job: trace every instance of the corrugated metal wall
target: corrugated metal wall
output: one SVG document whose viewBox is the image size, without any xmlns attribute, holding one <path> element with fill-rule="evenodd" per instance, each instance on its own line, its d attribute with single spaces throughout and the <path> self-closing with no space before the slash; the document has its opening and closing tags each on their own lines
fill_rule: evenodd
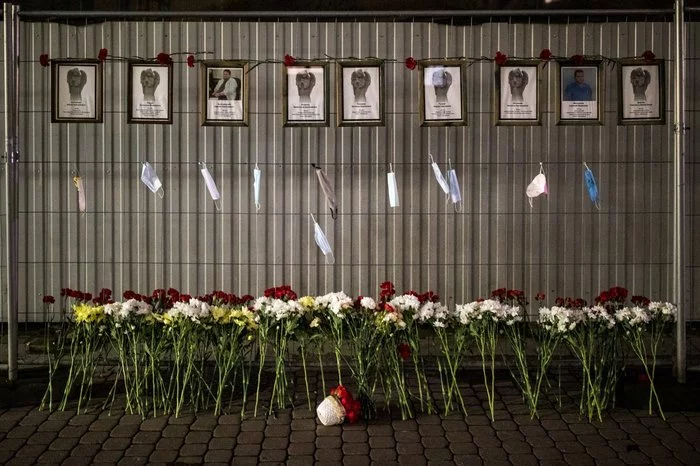
<svg viewBox="0 0 700 466">
<path fill-rule="evenodd" d="M 590 299 L 602 289 L 616 284 L 658 299 L 672 299 L 672 85 L 666 85 L 667 124 L 663 126 L 617 126 L 618 70 L 608 66 L 605 73 L 605 126 L 556 126 L 556 66 L 547 66 L 540 76 L 545 109 L 541 127 L 495 127 L 492 113 L 493 63 L 479 62 L 467 68 L 468 127 L 421 128 L 419 116 L 419 74 L 405 69 L 403 58 L 492 57 L 498 49 L 510 56 L 531 57 L 547 46 L 557 55 L 600 54 L 609 57 L 636 56 L 649 49 L 667 60 L 666 81 L 672 83 L 672 23 L 517 24 L 504 22 L 454 26 L 422 22 L 134 22 L 95 23 L 79 27 L 49 22 L 22 23 L 21 110 L 20 290 L 20 321 L 42 320 L 41 297 L 67 287 L 93 291 L 103 287 L 144 292 L 170 286 L 195 294 L 218 289 L 259 295 L 266 287 L 287 283 L 303 294 L 343 290 L 352 294 L 376 294 L 379 282 L 392 279 L 399 289 L 436 290 L 448 304 L 470 301 L 504 285 L 555 296 L 575 295 Z M 250 73 L 250 126 L 246 128 L 200 127 L 197 101 L 199 71 L 186 67 L 184 54 L 174 66 L 174 116 L 172 125 L 127 125 L 127 63 L 109 60 L 104 67 L 105 118 L 103 124 L 50 124 L 50 73 L 37 62 L 41 52 L 54 58 L 95 57 L 102 46 L 112 55 L 152 57 L 161 52 L 209 51 L 208 59 L 281 59 L 286 53 L 299 57 L 378 57 L 398 60 L 386 63 L 387 125 L 381 128 L 337 128 L 335 102 L 331 103 L 331 128 L 283 128 L 281 113 L 281 64 L 261 64 Z M 458 173 L 465 202 L 460 214 L 447 205 L 429 167 L 429 152 L 445 165 L 449 156 Z M 322 164 L 337 189 L 340 214 L 335 222 L 328 214 L 311 162 Z M 309 211 L 315 213 L 335 250 L 336 265 L 326 265 L 313 240 Z M 524 191 L 543 161 L 551 194 L 529 206 Z M 141 161 L 151 162 L 163 180 L 166 196 L 160 200 L 139 181 Z M 195 164 L 206 161 L 222 193 L 222 210 L 217 213 Z M 600 212 L 588 200 L 583 180 L 583 160 L 595 171 L 603 195 Z M 393 163 L 398 178 L 401 207 L 390 209 L 385 181 L 389 162 Z M 251 171 L 257 162 L 263 173 L 262 210 L 255 212 Z M 78 171 L 86 183 L 88 212 L 80 215 L 72 175 Z M 690 85 L 688 111 L 695 118 L 695 85 Z M 689 55 L 698 50 L 696 29 L 691 27 Z M 700 265 L 700 248 L 693 246 L 692 272 Z M 696 62 L 689 60 L 688 83 L 698 76 Z M 691 164 L 689 179 L 697 180 L 698 166 Z M 692 189 L 689 206 L 699 199 L 700 190 Z M 698 216 L 692 216 L 691 233 L 699 230 Z M 700 286 L 700 276 L 695 272 L 691 283 Z M 331 72 L 331 90 L 335 96 L 335 75 Z"/>
</svg>

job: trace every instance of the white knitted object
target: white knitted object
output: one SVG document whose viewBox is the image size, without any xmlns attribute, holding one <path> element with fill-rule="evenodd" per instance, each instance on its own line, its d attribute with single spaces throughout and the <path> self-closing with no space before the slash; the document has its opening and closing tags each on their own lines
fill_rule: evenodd
<svg viewBox="0 0 700 466">
<path fill-rule="evenodd" d="M 317 415 L 321 423 L 325 426 L 329 426 L 341 424 L 344 422 L 346 413 L 344 408 L 338 399 L 334 396 L 327 396 L 319 405 L 317 408 Z"/>
</svg>

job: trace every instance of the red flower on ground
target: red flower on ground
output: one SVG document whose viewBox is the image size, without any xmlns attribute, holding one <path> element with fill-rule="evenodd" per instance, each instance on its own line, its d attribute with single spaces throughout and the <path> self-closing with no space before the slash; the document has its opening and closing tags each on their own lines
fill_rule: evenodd
<svg viewBox="0 0 700 466">
<path fill-rule="evenodd" d="M 100 62 L 104 62 L 108 55 L 108 50 L 105 48 L 101 48 L 98 54 L 98 58 Z"/>
<path fill-rule="evenodd" d="M 574 55 L 571 57 L 571 61 L 576 65 L 582 65 L 585 61 L 585 59 L 583 55 L 582 55 L 576 54 L 578 55 Z"/>
<path fill-rule="evenodd" d="M 189 55 L 187 58 L 187 66 L 191 68 L 194 67 L 195 62 L 195 58 L 193 55 Z"/>
<path fill-rule="evenodd" d="M 407 57 L 405 60 L 405 66 L 410 70 L 414 70 L 417 66 L 417 61 L 412 57 Z"/>
<path fill-rule="evenodd" d="M 162 52 L 157 55 L 156 59 L 159 64 L 164 65 L 171 65 L 173 62 L 171 56 L 166 53 Z"/>
<path fill-rule="evenodd" d="M 539 58 L 542 60 L 549 60 L 553 55 L 550 49 L 546 48 L 540 52 Z"/>
<path fill-rule="evenodd" d="M 643 52 L 642 56 L 646 61 L 650 61 L 655 59 L 655 54 L 650 50 L 645 50 L 647 51 Z"/>
<path fill-rule="evenodd" d="M 39 61 L 42 67 L 48 67 L 50 63 L 49 56 L 48 54 L 41 54 L 39 58 Z"/>
<path fill-rule="evenodd" d="M 288 54 L 287 53 L 284 57 L 284 65 L 287 66 L 291 66 L 295 65 L 296 61 L 295 57 L 292 56 Z"/>
<path fill-rule="evenodd" d="M 495 63 L 500 66 L 501 66 L 505 65 L 508 59 L 507 55 L 504 54 L 499 51 L 496 54 L 495 59 Z"/>
<path fill-rule="evenodd" d="M 45 295 L 43 298 L 43 303 L 51 304 L 55 303 L 55 299 L 53 296 L 49 295 Z"/>
</svg>

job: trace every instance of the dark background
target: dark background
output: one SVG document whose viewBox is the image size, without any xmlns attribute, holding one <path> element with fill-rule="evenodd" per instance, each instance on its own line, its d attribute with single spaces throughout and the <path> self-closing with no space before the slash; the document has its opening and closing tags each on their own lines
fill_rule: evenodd
<svg viewBox="0 0 700 466">
<path fill-rule="evenodd" d="M 341 11 L 414 10 L 434 11 L 447 10 L 492 10 L 515 9 L 583 9 L 673 8 L 673 0 L 506 0 L 310 0 L 300 1 L 276 0 L 87 0 L 19 0 L 21 11 L 69 10 L 74 11 L 88 11 L 92 10 L 105 11 L 160 11 L 165 10 L 184 11 L 300 11 L 337 10 Z M 700 6 L 700 0 L 688 0 L 685 6 Z"/>
</svg>

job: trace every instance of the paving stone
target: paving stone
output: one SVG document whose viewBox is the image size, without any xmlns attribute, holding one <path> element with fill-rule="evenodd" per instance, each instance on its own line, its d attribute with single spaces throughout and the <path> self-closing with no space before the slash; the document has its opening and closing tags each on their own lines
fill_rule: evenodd
<svg viewBox="0 0 700 466">
<path fill-rule="evenodd" d="M 425 436 L 421 438 L 421 442 L 425 448 L 432 448 L 436 449 L 447 448 L 449 441 L 444 437 L 433 436 L 427 437 L 429 436 Z"/>
<path fill-rule="evenodd" d="M 160 438 L 161 436 L 160 432 L 150 431 L 140 431 L 135 434 L 132 440 L 132 444 L 150 444 L 154 445 Z"/>
<path fill-rule="evenodd" d="M 594 445 L 586 448 L 587 453 L 597 461 L 606 460 L 612 458 L 617 458 L 617 453 L 613 449 L 606 445 Z"/>
<path fill-rule="evenodd" d="M 576 441 L 577 438 L 578 437 L 571 432 L 567 430 L 560 430 L 554 431 L 549 432 L 549 436 L 554 442 L 571 441 Z"/>
<path fill-rule="evenodd" d="M 112 418 L 107 418 L 101 419 L 103 418 L 98 419 L 89 425 L 88 430 L 92 432 L 109 432 L 118 425 L 119 419 L 114 417 Z"/>
<path fill-rule="evenodd" d="M 195 444 L 186 444 L 181 447 L 179 452 L 179 456 L 184 457 L 198 456 L 202 456 L 206 453 L 207 449 L 207 444 L 202 444 L 199 443 Z"/>
<path fill-rule="evenodd" d="M 62 429 L 58 433 L 58 437 L 61 438 L 79 437 L 83 436 L 86 432 L 88 428 L 88 425 L 74 426 L 67 425 Z"/>
<path fill-rule="evenodd" d="M 37 426 L 21 426 L 28 428 L 32 431 L 36 430 L 40 432 L 57 432 L 64 428 L 68 424 L 68 420 L 48 420 Z M 19 429 L 20 428 L 16 428 L 12 431 Z"/>
<path fill-rule="evenodd" d="M 392 422 L 392 426 L 395 432 L 410 431 L 418 431 L 418 425 L 415 420 L 410 419 L 408 420 L 395 420 Z"/>
<path fill-rule="evenodd" d="M 624 452 L 619 453 L 619 457 L 624 463 L 629 465 L 642 464 L 650 464 L 650 459 L 640 451 L 630 451 Z"/>
<path fill-rule="evenodd" d="M 533 447 L 533 453 L 538 459 L 543 460 L 560 460 L 562 457 L 560 452 L 557 448 L 551 447 Z"/>
<path fill-rule="evenodd" d="M 498 431 L 497 436 L 500 440 L 504 442 L 513 440 L 518 441 L 525 441 L 525 436 L 518 430 L 514 431 Z"/>
<path fill-rule="evenodd" d="M 314 464 L 314 457 L 311 455 L 301 455 L 297 456 L 289 456 L 286 463 L 286 466 L 306 466 Z"/>
<path fill-rule="evenodd" d="M 139 425 L 141 424 L 143 419 L 140 415 L 136 414 L 125 414 L 120 417 L 119 425 L 128 425 L 130 424 L 135 425 Z"/>
<path fill-rule="evenodd" d="M 155 418 L 150 418 L 143 421 L 140 425 L 140 431 L 155 431 L 160 432 L 167 426 L 168 422 L 168 417 L 164 416 L 162 416 Z"/>
<path fill-rule="evenodd" d="M 69 456 L 60 464 L 63 466 L 85 466 L 85 464 L 93 464 L 90 462 L 91 458 L 71 456 Z"/>
<path fill-rule="evenodd" d="M 325 449 L 329 448 L 334 449 L 340 449 L 342 445 L 342 439 L 339 435 L 338 437 L 317 437 L 315 441 L 316 447 L 320 449 Z"/>
<path fill-rule="evenodd" d="M 567 464 L 580 466 L 596 466 L 596 461 L 591 457 L 585 453 L 563 453 L 564 460 Z"/>
<path fill-rule="evenodd" d="M 62 462 L 66 458 L 69 456 L 70 451 L 66 450 L 55 450 L 51 451 L 47 451 L 45 452 L 37 458 L 37 463 L 42 464 L 58 464 Z"/>
<path fill-rule="evenodd" d="M 327 448 L 322 449 L 316 449 L 314 456 L 315 456 L 316 461 L 326 461 L 337 462 L 342 459 L 342 450 L 338 448 L 339 449 Z"/>
<path fill-rule="evenodd" d="M 148 464 L 148 457 L 133 457 L 124 457 L 118 462 L 118 466 L 139 466 Z"/>
<path fill-rule="evenodd" d="M 115 463 L 119 461 L 123 456 L 123 451 L 110 450 L 112 451 L 103 450 L 98 452 L 92 460 L 95 463 Z"/>
<path fill-rule="evenodd" d="M 473 443 L 473 438 L 471 434 L 465 431 L 459 431 L 453 432 L 447 431 L 444 437 L 451 443 Z"/>
<path fill-rule="evenodd" d="M 419 434 L 423 436 L 443 436 L 445 432 L 441 424 L 420 424 L 418 430 Z"/>
<path fill-rule="evenodd" d="M 600 429 L 598 433 L 604 438 L 608 440 L 625 440 L 628 438 L 628 434 L 624 431 L 620 429 L 611 429 L 607 428 L 605 429 Z"/>
<path fill-rule="evenodd" d="M 185 444 L 205 443 L 205 444 L 209 442 L 212 436 L 211 432 L 203 431 L 192 431 L 187 434 L 185 438 Z"/>
<path fill-rule="evenodd" d="M 31 425 L 25 426 L 17 426 L 7 433 L 6 439 L 21 439 L 25 440 L 29 438 L 33 433 L 37 431 L 37 426 Z M 57 432 L 61 428 L 49 431 L 50 432 Z"/>
<path fill-rule="evenodd" d="M 507 440 L 503 442 L 502 446 L 509 455 L 518 454 L 529 454 L 532 452 L 531 448 L 529 444 L 523 440 Z"/>
<path fill-rule="evenodd" d="M 233 452 L 229 450 L 208 450 L 204 457 L 204 462 L 208 464 L 211 463 L 218 462 L 227 463 L 231 462 L 232 458 Z"/>
<path fill-rule="evenodd" d="M 547 435 L 545 429 L 538 425 L 524 425 L 519 427 L 520 432 L 524 434 L 527 437 L 538 437 Z"/>
<path fill-rule="evenodd" d="M 467 431 L 468 429 L 467 423 L 463 420 L 442 420 L 442 426 L 446 432 L 460 432 Z"/>
<path fill-rule="evenodd" d="M 388 436 L 371 436 L 369 439 L 369 444 L 372 449 L 377 448 L 391 448 L 395 447 L 396 443 L 394 437 L 386 435 Z"/>
<path fill-rule="evenodd" d="M 502 444 L 501 440 L 495 436 L 485 435 L 487 436 L 481 435 L 476 435 L 473 437 L 473 441 L 479 448 L 501 448 Z"/>
<path fill-rule="evenodd" d="M 290 425 L 286 424 L 273 424 L 266 427 L 264 432 L 266 437 L 289 437 L 291 429 Z M 299 431 L 294 433 L 310 432 L 315 435 L 315 431 Z"/>
<path fill-rule="evenodd" d="M 536 456 L 532 454 L 513 454 L 508 456 L 508 460 L 514 465 L 523 466 L 536 466 L 540 464 L 540 462 Z M 576 464 L 575 462 L 570 464 Z"/>
<path fill-rule="evenodd" d="M 391 425 L 381 424 L 367 425 L 367 432 L 370 437 L 375 436 L 394 436 L 394 430 Z"/>
<path fill-rule="evenodd" d="M 368 455 L 353 455 L 349 456 L 345 456 L 343 459 L 343 465 L 348 466 L 369 466 L 373 463 Z"/>
<path fill-rule="evenodd" d="M 259 431 L 246 431 L 239 434 L 237 438 L 237 442 L 239 445 L 244 444 L 260 444 L 263 440 L 264 436 L 263 432 Z"/>
<path fill-rule="evenodd" d="M 291 430 L 293 431 L 316 430 L 317 426 L 315 419 L 294 419 L 291 423 Z"/>
<path fill-rule="evenodd" d="M 303 443 L 314 442 L 316 438 L 316 434 L 315 431 L 297 431 L 292 433 L 288 437 L 291 443 L 299 442 Z M 279 437 L 277 436 L 270 436 L 266 435 L 266 437 L 275 437 Z M 284 436 L 279 436 L 280 437 L 286 437 Z M 277 425 L 273 427 L 278 427 Z"/>
<path fill-rule="evenodd" d="M 68 425 L 77 426 L 84 426 L 82 425 L 88 426 L 92 423 L 97 419 L 97 414 L 81 414 L 72 417 L 68 422 Z"/>
<path fill-rule="evenodd" d="M 83 438 L 80 439 L 76 438 L 66 438 L 64 439 L 57 439 L 49 444 L 48 449 L 51 451 L 70 451 L 79 443 L 79 439 L 82 443 Z M 96 444 L 100 444 L 103 442 L 95 443 Z"/>
<path fill-rule="evenodd" d="M 342 446 L 342 450 L 344 455 L 369 455 L 370 451 L 370 447 L 368 443 L 344 443 Z"/>
<path fill-rule="evenodd" d="M 79 444 L 71 450 L 70 456 L 77 457 L 87 457 L 91 458 L 96 455 L 99 450 L 100 452 L 101 446 L 99 445 L 91 445 L 93 444 L 87 445 Z"/>
<path fill-rule="evenodd" d="M 157 449 L 151 454 L 149 458 L 149 462 L 158 463 L 171 463 L 175 461 L 178 457 L 178 449 L 159 449 L 155 448 Z"/>
<path fill-rule="evenodd" d="M 341 426 L 335 425 L 337 426 L 328 426 L 318 425 L 315 431 L 318 437 L 324 437 L 329 436 L 334 437 L 338 436 L 338 437 L 342 434 L 343 430 Z"/>
<path fill-rule="evenodd" d="M 347 430 L 342 433 L 342 438 L 343 442 L 353 443 L 366 442 L 368 441 L 368 436 L 366 431 L 347 431 Z"/>
<path fill-rule="evenodd" d="M 179 416 L 171 415 L 168 420 L 168 423 L 172 425 L 184 425 L 188 426 L 192 424 L 195 420 L 195 414 L 185 414 Z"/>
<path fill-rule="evenodd" d="M 252 456 L 256 457 L 256 461 L 261 449 L 260 444 L 258 443 L 251 444 L 239 444 L 235 446 L 234 453 L 234 457 L 238 458 L 239 457 L 243 457 Z M 239 459 L 236 459 L 237 464 Z"/>
<path fill-rule="evenodd" d="M 425 457 L 421 454 L 399 454 L 398 459 L 399 464 L 402 465 L 410 466 L 417 465 L 415 466 L 427 465 L 427 461 Z"/>
<path fill-rule="evenodd" d="M 370 458 L 375 462 L 385 464 L 385 462 L 396 461 L 397 459 L 397 451 L 393 448 L 378 448 L 372 447 L 370 451 Z"/>
<path fill-rule="evenodd" d="M 214 429 L 213 435 L 214 437 L 235 438 L 239 434 L 240 430 L 240 426 L 235 424 L 225 424 L 219 425 Z"/>
<path fill-rule="evenodd" d="M 49 412 L 33 411 L 17 421 L 20 426 L 37 426 L 41 424 L 46 421 L 49 417 Z M 3 421 L 5 421 L 5 416 L 3 416 Z"/>
<path fill-rule="evenodd" d="M 428 461 L 448 461 L 452 460 L 453 455 L 449 449 L 445 448 L 425 448 L 424 453 L 425 456 Z"/>
<path fill-rule="evenodd" d="M 227 415 L 223 415 L 219 416 L 218 420 L 218 424 L 221 425 L 229 425 L 234 424 L 239 425 L 241 422 L 241 418 L 240 414 L 225 414 Z"/>
<path fill-rule="evenodd" d="M 589 435 L 580 435 L 576 436 L 577 441 L 585 446 L 604 445 L 608 444 L 607 440 L 597 434 L 593 434 Z"/>
<path fill-rule="evenodd" d="M 399 442 L 396 446 L 397 453 L 400 455 L 422 455 L 424 450 L 422 444 L 413 442 L 409 443 L 405 443 Z"/>
<path fill-rule="evenodd" d="M 209 450 L 216 450 L 223 449 L 232 450 L 235 446 L 236 442 L 236 438 L 215 438 L 210 439 L 209 446 Z"/>
<path fill-rule="evenodd" d="M 287 452 L 290 457 L 295 456 L 309 455 L 313 455 L 316 449 L 316 445 L 311 442 L 296 442 L 294 443 L 290 443 L 287 449 Z M 338 447 L 341 445 L 339 443 Z"/>
<path fill-rule="evenodd" d="M 167 438 L 162 438 L 156 443 L 155 448 L 157 450 L 171 450 L 178 451 L 184 443 L 184 439 L 180 437 L 171 437 Z"/>
<path fill-rule="evenodd" d="M 110 437 L 120 437 L 131 438 L 138 432 L 140 425 L 138 424 L 123 424 L 119 424 L 112 429 L 110 433 Z"/>
<path fill-rule="evenodd" d="M 129 457 L 142 457 L 147 459 L 155 449 L 155 446 L 151 444 L 142 444 L 138 445 L 133 445 L 126 449 L 124 456 Z"/>
<path fill-rule="evenodd" d="M 415 431 L 396 431 L 394 435 L 397 442 L 402 443 L 419 443 L 421 439 L 420 435 Z"/>
<path fill-rule="evenodd" d="M 103 450 L 108 450 L 123 451 L 131 445 L 132 439 L 124 437 L 119 437 L 115 438 L 109 438 L 100 445 Z"/>
<path fill-rule="evenodd" d="M 544 419 L 540 422 L 543 428 L 548 431 L 569 430 L 569 426 L 561 419 L 554 419 L 550 420 L 548 419 Z"/>
<path fill-rule="evenodd" d="M 26 443 L 30 445 L 48 445 L 57 438 L 57 434 L 54 432 L 37 432 L 27 439 Z"/>
<path fill-rule="evenodd" d="M 265 438 L 262 443 L 263 450 L 286 450 L 289 444 L 289 439 L 285 438 Z"/>
<path fill-rule="evenodd" d="M 161 434 L 163 438 L 179 437 L 184 438 L 188 434 L 189 430 L 188 426 L 184 425 L 168 425 L 163 429 Z"/>
</svg>

